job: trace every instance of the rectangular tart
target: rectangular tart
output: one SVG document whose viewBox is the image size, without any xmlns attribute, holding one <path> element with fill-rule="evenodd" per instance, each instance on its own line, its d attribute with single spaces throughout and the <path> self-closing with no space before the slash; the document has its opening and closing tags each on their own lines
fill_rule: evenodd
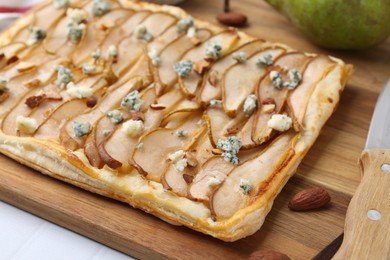
<svg viewBox="0 0 390 260">
<path fill-rule="evenodd" d="M 294 172 L 338 104 L 342 90 L 351 72 L 351 67 L 338 59 L 324 55 L 299 52 L 285 45 L 254 38 L 233 28 L 221 28 L 193 18 L 179 8 L 127 1 L 102 0 L 64 1 L 55 0 L 44 2 L 29 12 L 0 36 L 0 152 L 43 173 L 90 191 L 128 203 L 173 224 L 183 225 L 225 241 L 233 241 L 251 235 L 261 227 L 277 195 Z"/>
</svg>

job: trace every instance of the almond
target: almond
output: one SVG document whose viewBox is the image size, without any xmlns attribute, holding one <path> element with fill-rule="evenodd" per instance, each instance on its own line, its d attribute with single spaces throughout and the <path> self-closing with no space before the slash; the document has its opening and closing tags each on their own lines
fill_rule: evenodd
<svg viewBox="0 0 390 260">
<path fill-rule="evenodd" d="M 216 17 L 219 22 L 223 24 L 228 26 L 239 27 L 246 25 L 247 21 L 247 16 L 241 13 L 237 12 L 225 12 L 227 13 L 222 13 L 218 15 Z"/>
<path fill-rule="evenodd" d="M 208 82 L 213 86 L 217 86 L 217 85 L 219 82 L 219 75 L 218 71 L 213 70 L 213 71 L 210 72 L 208 78 Z"/>
<path fill-rule="evenodd" d="M 199 60 L 201 61 L 194 62 L 194 71 L 198 73 L 199 75 L 203 75 L 209 68 L 210 66 L 210 62 L 209 62 L 205 60 Z"/>
<path fill-rule="evenodd" d="M 282 253 L 276 251 L 270 250 L 259 250 L 261 251 L 256 251 L 251 254 L 248 259 L 249 260 L 290 260 L 290 258 L 286 255 Z"/>
<path fill-rule="evenodd" d="M 97 96 L 91 95 L 93 96 L 88 97 L 86 101 L 86 103 L 87 107 L 91 108 L 95 106 L 97 104 L 98 100 Z"/>
<path fill-rule="evenodd" d="M 162 110 L 166 108 L 166 106 L 159 104 L 150 104 L 150 108 L 154 110 Z"/>
<path fill-rule="evenodd" d="M 291 210 L 298 211 L 303 211 L 307 210 L 316 209 L 324 206 L 330 202 L 331 198 L 329 194 L 324 188 L 318 187 L 313 187 L 315 188 L 311 188 L 303 190 L 297 193 L 291 200 L 288 206 Z"/>
<path fill-rule="evenodd" d="M 6 100 L 9 96 L 9 92 L 8 91 L 4 91 L 0 90 L 0 103 L 1 103 Z"/>
<path fill-rule="evenodd" d="M 215 148 L 213 150 L 212 148 L 212 153 L 215 155 L 220 155 L 224 152 L 222 150 Z"/>
</svg>

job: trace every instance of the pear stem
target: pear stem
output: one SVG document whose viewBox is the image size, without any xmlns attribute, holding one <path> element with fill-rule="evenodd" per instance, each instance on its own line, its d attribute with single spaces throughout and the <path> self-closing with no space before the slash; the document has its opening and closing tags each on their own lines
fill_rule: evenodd
<svg viewBox="0 0 390 260">
<path fill-rule="evenodd" d="M 230 5 L 229 0 L 224 0 L 224 11 L 225 13 L 230 11 Z"/>
</svg>

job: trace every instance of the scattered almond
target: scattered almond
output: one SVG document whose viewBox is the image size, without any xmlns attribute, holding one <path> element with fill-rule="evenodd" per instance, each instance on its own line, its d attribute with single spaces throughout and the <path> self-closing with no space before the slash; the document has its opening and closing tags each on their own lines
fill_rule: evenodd
<svg viewBox="0 0 390 260">
<path fill-rule="evenodd" d="M 201 40 L 197 37 L 191 37 L 190 40 L 195 46 L 197 46 L 201 44 Z"/>
<path fill-rule="evenodd" d="M 237 12 L 225 12 L 227 13 L 222 13 L 220 14 L 216 17 L 219 22 L 225 25 L 230 26 L 237 27 L 241 27 L 247 24 L 247 16 L 241 13 Z"/>
<path fill-rule="evenodd" d="M 186 154 L 187 163 L 189 166 L 196 167 L 198 164 L 198 162 L 196 158 L 192 153 L 188 152 Z"/>
<path fill-rule="evenodd" d="M 270 250 L 259 250 L 261 251 L 256 251 L 251 254 L 248 259 L 249 260 L 290 260 L 290 258 L 286 255 L 282 253 L 276 251 Z"/>
<path fill-rule="evenodd" d="M 22 73 L 23 72 L 24 72 L 35 69 L 37 66 L 36 64 L 29 62 L 20 62 L 16 67 L 17 71 Z"/>
<path fill-rule="evenodd" d="M 213 150 L 212 148 L 212 153 L 215 155 L 220 155 L 224 152 L 222 150 L 215 148 Z"/>
<path fill-rule="evenodd" d="M 226 135 L 228 136 L 232 135 L 236 135 L 240 130 L 239 128 L 228 128 L 226 131 Z"/>
<path fill-rule="evenodd" d="M 1 103 L 6 100 L 9 96 L 9 92 L 7 91 L 0 91 L 0 103 Z"/>
<path fill-rule="evenodd" d="M 20 59 L 16 56 L 13 56 L 9 58 L 7 62 L 7 65 L 11 64 L 19 60 Z"/>
<path fill-rule="evenodd" d="M 24 84 L 26 87 L 33 88 L 40 86 L 41 82 L 39 79 L 33 79 L 23 82 L 23 86 Z"/>
<path fill-rule="evenodd" d="M 194 176 L 187 174 L 183 174 L 183 178 L 187 184 L 193 183 L 192 182 L 194 178 Z"/>
<path fill-rule="evenodd" d="M 201 61 L 194 62 L 194 68 L 193 66 L 194 71 L 198 73 L 199 75 L 203 75 L 209 68 L 210 66 L 210 62 L 209 62 L 205 60 L 199 60 Z"/>
<path fill-rule="evenodd" d="M 212 70 L 214 71 L 211 71 L 208 77 L 208 82 L 213 86 L 217 86 L 217 85 L 219 81 L 219 75 L 218 71 Z"/>
<path fill-rule="evenodd" d="M 151 108 L 154 110 L 162 110 L 166 108 L 166 106 L 159 104 L 151 104 L 150 107 Z"/>
<path fill-rule="evenodd" d="M 316 209 L 324 206 L 330 202 L 331 198 L 329 194 L 324 188 L 320 187 L 313 187 L 315 188 L 311 188 L 303 190 L 297 193 L 291 200 L 288 206 L 291 210 L 298 211 L 303 211 L 307 210 Z"/>
<path fill-rule="evenodd" d="M 262 106 L 262 111 L 265 113 L 270 113 L 274 112 L 276 105 L 274 104 L 267 104 Z"/>
<path fill-rule="evenodd" d="M 86 103 L 87 107 L 91 108 L 95 106 L 97 104 L 98 100 L 99 99 L 95 96 L 93 95 L 89 97 L 88 97 L 86 101 Z"/>
<path fill-rule="evenodd" d="M 25 103 L 28 107 L 32 109 L 33 108 L 38 107 L 46 98 L 46 94 L 42 94 L 40 95 L 32 96 L 27 98 L 25 102 Z"/>
</svg>

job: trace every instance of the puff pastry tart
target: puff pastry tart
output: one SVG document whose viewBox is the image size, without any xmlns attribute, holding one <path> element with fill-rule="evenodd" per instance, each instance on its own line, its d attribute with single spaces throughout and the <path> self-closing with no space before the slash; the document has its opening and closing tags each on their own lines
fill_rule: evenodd
<svg viewBox="0 0 390 260">
<path fill-rule="evenodd" d="M 0 36 L 0 152 L 43 173 L 93 192 L 123 201 L 134 207 L 142 209 L 172 224 L 180 224 L 226 241 L 233 241 L 252 234 L 260 228 L 275 198 L 295 170 L 339 102 L 340 94 L 351 71 L 350 66 L 333 57 L 298 52 L 282 44 L 257 39 L 237 30 L 221 28 L 193 18 L 179 8 L 127 1 L 99 0 L 88 1 L 64 0 L 45 1 L 28 13 Z"/>
</svg>

